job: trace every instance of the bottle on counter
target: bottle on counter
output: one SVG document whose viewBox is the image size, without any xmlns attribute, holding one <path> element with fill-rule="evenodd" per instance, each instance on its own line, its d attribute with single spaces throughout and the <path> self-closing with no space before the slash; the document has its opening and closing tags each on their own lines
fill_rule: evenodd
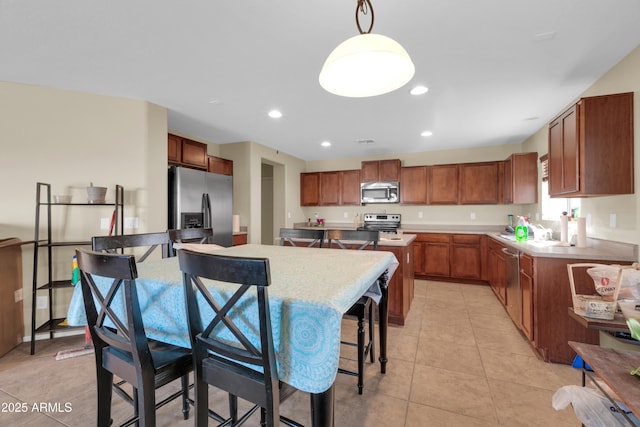
<svg viewBox="0 0 640 427">
<path fill-rule="evenodd" d="M 526 242 L 528 239 L 528 228 L 529 230 L 528 220 L 526 216 L 519 216 L 518 223 L 515 229 L 516 242 Z"/>
</svg>

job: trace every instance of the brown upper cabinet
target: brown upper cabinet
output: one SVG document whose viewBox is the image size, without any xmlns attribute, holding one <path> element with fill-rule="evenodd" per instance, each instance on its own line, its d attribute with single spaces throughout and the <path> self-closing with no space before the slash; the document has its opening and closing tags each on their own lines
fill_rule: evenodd
<svg viewBox="0 0 640 427">
<path fill-rule="evenodd" d="M 300 173 L 300 202 L 301 206 L 315 206 L 319 205 L 320 198 L 319 195 L 319 188 L 320 172 L 315 172 L 311 173 Z"/>
<path fill-rule="evenodd" d="M 458 181 L 459 182 L 458 176 L 459 164 L 451 164 L 449 165 L 440 165 L 428 166 L 428 187 L 427 194 L 428 204 L 434 204 L 451 205 L 459 203 Z"/>
<path fill-rule="evenodd" d="M 392 159 L 390 160 L 368 161 L 363 161 L 361 164 L 361 182 L 371 182 L 394 181 L 400 181 L 400 174 L 401 164 L 399 159 Z"/>
<path fill-rule="evenodd" d="M 207 155 L 207 144 L 202 143 L 172 134 L 168 134 L 168 164 L 173 165 L 182 166 L 195 169 L 204 170 L 209 172 L 227 175 L 233 175 L 233 161 L 212 156 Z"/>
<path fill-rule="evenodd" d="M 233 160 L 223 159 L 218 157 L 212 156 L 207 156 L 207 171 L 213 173 L 232 176 L 233 174 Z"/>
<path fill-rule="evenodd" d="M 400 204 L 417 205 L 427 205 L 427 166 L 413 166 L 411 167 L 402 167 L 400 173 Z"/>
<path fill-rule="evenodd" d="M 537 203 L 538 199 L 538 177 L 537 152 L 531 152 L 529 153 L 514 153 L 504 162 L 503 185 L 503 204 L 522 204 Z"/>
<path fill-rule="evenodd" d="M 582 98 L 550 123 L 549 128 L 549 192 L 552 197 L 579 197 L 620 194 L 630 194 L 634 193 L 633 112 L 633 92 Z"/>
<path fill-rule="evenodd" d="M 171 164 L 181 165 L 193 168 L 207 170 L 207 145 L 196 141 L 170 134 L 168 134 L 168 162 Z"/>
<path fill-rule="evenodd" d="M 498 204 L 500 201 L 500 186 L 501 182 L 500 175 L 500 162 L 495 161 L 491 162 L 469 163 L 459 164 L 459 177 L 460 181 L 459 190 L 459 198 L 460 204 Z"/>
<path fill-rule="evenodd" d="M 327 206 L 350 205 L 360 205 L 360 170 L 349 170 L 345 171 L 335 171 L 323 172 L 301 173 L 300 194 L 301 206 Z"/>
</svg>

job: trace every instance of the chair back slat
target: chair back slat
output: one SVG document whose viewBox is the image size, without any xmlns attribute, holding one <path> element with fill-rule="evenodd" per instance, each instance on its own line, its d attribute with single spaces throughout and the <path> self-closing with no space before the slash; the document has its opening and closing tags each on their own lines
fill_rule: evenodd
<svg viewBox="0 0 640 427">
<path fill-rule="evenodd" d="M 155 232 L 153 233 L 148 233 L 108 236 L 94 236 L 92 239 L 92 249 L 95 251 L 103 251 L 109 253 L 115 253 L 122 252 L 126 249 L 135 248 L 146 248 L 145 252 L 137 258 L 137 262 L 143 262 L 157 249 L 161 251 L 162 258 L 167 258 L 170 254 L 170 242 L 168 232 Z"/>
<path fill-rule="evenodd" d="M 212 353 L 236 362 L 260 366 L 264 370 L 265 378 L 278 377 L 275 368 L 275 354 L 272 336 L 267 288 L 270 284 L 270 272 L 268 258 L 245 258 L 195 252 L 186 250 L 178 250 L 180 268 L 183 273 L 190 334 L 193 349 L 204 349 L 205 354 Z M 230 291 L 212 293 L 205 285 L 205 279 L 237 285 Z M 246 324 L 249 319 L 258 319 L 259 346 L 250 336 Z M 202 309 L 197 302 L 202 298 L 215 314 L 209 319 L 201 319 Z"/>
<path fill-rule="evenodd" d="M 319 247 L 323 247 L 325 231 L 324 229 L 303 229 L 281 228 L 279 236 L 280 238 L 280 246 L 284 246 L 287 243 L 292 246 L 303 246 L 312 247 L 319 243 Z M 311 242 L 300 242 L 293 239 L 311 239 Z"/>
<path fill-rule="evenodd" d="M 359 245 L 356 249 L 362 250 L 370 246 L 374 250 L 378 250 L 379 235 L 379 231 L 357 230 L 340 230 L 332 229 L 326 231 L 327 247 L 331 248 L 334 245 L 341 249 L 345 249 L 349 248 L 345 245 L 345 241 L 349 241 L 353 244 Z"/>
<path fill-rule="evenodd" d="M 148 345 L 144 331 L 135 283 L 138 276 L 135 259 L 132 255 L 125 255 L 94 252 L 76 248 L 76 255 L 80 273 L 82 290 L 87 320 L 96 350 L 96 356 L 105 346 L 113 346 L 123 351 L 131 353 L 133 358 L 142 362 L 151 363 Z M 97 283 L 97 279 L 108 284 L 106 292 L 102 291 Z M 119 304 L 121 315 L 117 314 L 113 304 Z"/>
</svg>

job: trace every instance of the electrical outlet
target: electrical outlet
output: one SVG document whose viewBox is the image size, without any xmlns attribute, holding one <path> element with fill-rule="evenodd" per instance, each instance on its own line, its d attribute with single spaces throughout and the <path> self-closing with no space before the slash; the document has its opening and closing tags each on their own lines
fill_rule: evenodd
<svg viewBox="0 0 640 427">
<path fill-rule="evenodd" d="M 287 215 L 288 219 L 291 219 L 291 212 L 288 212 Z"/>
<path fill-rule="evenodd" d="M 343 215 L 343 216 L 346 220 L 348 217 L 348 212 L 344 212 Z"/>
<path fill-rule="evenodd" d="M 475 220 L 476 218 L 476 214 L 475 212 L 471 212 L 470 214 L 470 218 L 471 220 Z"/>
<path fill-rule="evenodd" d="M 614 213 L 610 213 L 610 222 L 609 227 L 612 228 L 616 228 L 617 224 L 617 215 Z"/>
<path fill-rule="evenodd" d="M 419 219 L 423 219 L 423 212 L 421 211 L 418 212 L 418 217 Z"/>
<path fill-rule="evenodd" d="M 37 303 L 36 306 L 37 309 L 46 309 L 48 306 L 48 297 L 46 296 L 38 296 L 36 302 Z"/>
</svg>

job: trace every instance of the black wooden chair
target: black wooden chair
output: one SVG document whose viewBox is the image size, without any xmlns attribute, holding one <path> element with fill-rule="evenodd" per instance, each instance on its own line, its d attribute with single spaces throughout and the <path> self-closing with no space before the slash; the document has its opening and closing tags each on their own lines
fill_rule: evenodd
<svg viewBox="0 0 640 427">
<path fill-rule="evenodd" d="M 170 229 L 168 232 L 171 248 L 170 252 L 171 256 L 175 256 L 175 251 L 173 248 L 173 244 L 178 243 L 197 243 L 202 244 L 209 243 L 213 243 L 213 237 L 214 233 L 212 228 L 188 228 L 184 229 Z"/>
<path fill-rule="evenodd" d="M 147 233 L 123 235 L 105 236 L 96 236 L 92 237 L 92 249 L 95 251 L 103 251 L 109 253 L 123 253 L 125 249 L 131 249 L 146 248 L 145 252 L 140 256 L 136 257 L 137 262 L 143 262 L 156 250 L 160 251 L 163 259 L 170 255 L 170 242 L 168 232 L 155 232 L 153 233 Z"/>
<path fill-rule="evenodd" d="M 321 247 L 323 247 L 325 230 L 323 229 L 312 230 L 314 229 L 301 229 L 281 228 L 279 236 L 280 238 L 280 246 L 284 246 L 286 242 L 289 246 L 301 246 L 312 247 L 317 244 Z M 310 242 L 295 240 L 293 239 L 311 239 Z"/>
<path fill-rule="evenodd" d="M 155 425 L 155 413 L 156 409 L 182 396 L 182 410 L 184 419 L 188 419 L 189 413 L 188 390 L 188 377 L 193 368 L 191 350 L 146 338 L 136 288 L 137 270 L 134 255 L 107 254 L 77 249 L 76 252 L 87 319 L 95 351 L 97 384 L 97 427 L 106 427 L 111 425 L 111 406 L 114 374 L 134 387 L 134 416 L 121 425 L 126 426 L 136 423 L 143 427 Z M 182 383 L 182 388 L 156 404 L 155 390 L 179 378 Z M 111 304 L 115 301 L 122 301 L 120 295 L 124 295 L 125 316 L 117 315 Z M 108 286 L 100 289 L 95 282 L 106 281 Z"/>
<path fill-rule="evenodd" d="M 342 341 L 343 344 L 357 347 L 358 361 L 358 372 L 342 369 L 337 370 L 341 373 L 358 377 L 358 393 L 363 394 L 364 378 L 364 362 L 368 355 L 372 364 L 374 363 L 375 355 L 373 304 L 372 300 L 366 296 L 362 296 L 356 303 L 349 308 L 345 315 L 356 317 L 358 322 L 357 337 L 357 343 Z M 374 250 L 378 250 L 379 231 L 333 230 L 326 231 L 327 245 L 328 248 L 348 249 L 353 246 L 355 249 L 362 250 L 370 247 Z M 365 345 L 365 335 L 364 322 L 368 314 L 368 325 L 369 339 Z M 344 242 L 349 240 L 349 244 Z"/>
<path fill-rule="evenodd" d="M 301 426 L 294 421 L 279 415 L 279 404 L 297 390 L 293 387 L 278 380 L 271 324 L 268 293 L 267 289 L 270 284 L 269 259 L 259 258 L 244 258 L 202 253 L 179 249 L 178 254 L 180 267 L 183 273 L 189 328 L 194 358 L 194 368 L 196 427 L 207 426 L 208 384 L 230 393 L 230 417 L 234 426 L 242 424 L 257 408 L 261 408 L 261 425 L 270 426 L 279 425 L 279 420 L 290 426 Z M 208 290 L 201 279 L 207 279 L 236 284 L 232 295 L 223 298 Z M 252 334 L 259 333 L 260 344 L 254 343 L 240 325 L 247 317 L 259 319 L 259 330 L 253 329 Z M 254 407 L 238 419 L 237 404 L 238 397 L 253 403 Z M 206 309 L 212 309 L 216 315 L 203 320 L 198 302 L 201 296 L 207 304 Z"/>
</svg>

